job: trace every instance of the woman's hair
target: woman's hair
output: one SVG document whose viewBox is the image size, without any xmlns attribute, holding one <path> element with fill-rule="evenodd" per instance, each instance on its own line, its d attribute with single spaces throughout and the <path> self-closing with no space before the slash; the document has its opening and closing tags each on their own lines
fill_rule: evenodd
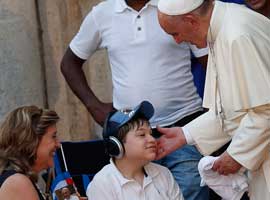
<svg viewBox="0 0 270 200">
<path fill-rule="evenodd" d="M 59 117 L 55 111 L 49 110 L 41 109 L 35 106 L 24 106 L 16 109 L 7 115 L 0 127 L 0 174 L 5 170 L 11 169 L 16 171 L 27 175 L 31 178 L 33 172 L 31 170 L 32 166 L 33 166 L 36 159 L 37 148 L 42 137 L 46 132 L 47 128 L 51 126 L 56 124 L 59 119 Z"/>
</svg>

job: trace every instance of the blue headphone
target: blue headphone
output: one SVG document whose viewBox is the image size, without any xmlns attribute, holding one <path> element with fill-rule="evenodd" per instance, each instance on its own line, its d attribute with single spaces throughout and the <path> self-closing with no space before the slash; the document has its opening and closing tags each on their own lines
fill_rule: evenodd
<svg viewBox="0 0 270 200">
<path fill-rule="evenodd" d="M 117 135 L 118 131 L 119 130 L 112 130 L 110 123 L 114 123 L 112 122 L 110 122 L 110 118 L 117 112 L 114 111 L 109 113 L 105 120 L 103 130 L 103 135 L 104 143 L 106 151 L 111 157 L 122 158 L 124 154 L 125 151 L 124 148 L 122 141 L 120 141 Z"/>
</svg>

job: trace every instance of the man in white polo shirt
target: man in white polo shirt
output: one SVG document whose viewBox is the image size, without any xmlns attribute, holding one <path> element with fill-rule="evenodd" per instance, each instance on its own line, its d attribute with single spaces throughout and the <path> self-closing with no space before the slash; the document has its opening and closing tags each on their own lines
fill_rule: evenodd
<svg viewBox="0 0 270 200">
<path fill-rule="evenodd" d="M 113 109 L 132 108 L 140 102 L 144 100 L 150 101 L 153 105 L 155 109 L 155 113 L 150 122 L 154 129 L 158 123 L 161 126 L 171 126 L 178 124 L 182 125 L 202 114 L 203 110 L 201 106 L 202 102 L 196 91 L 193 81 L 193 77 L 191 73 L 191 64 L 190 49 L 196 57 L 200 57 L 205 56 L 200 60 L 205 60 L 208 49 L 198 49 L 187 43 L 176 44 L 171 36 L 169 36 L 160 28 L 157 17 L 157 0 L 109 0 L 96 5 L 86 17 L 78 33 L 73 39 L 62 60 L 61 69 L 69 85 L 75 94 L 79 97 L 95 120 L 98 124 L 103 125 L 106 114 Z M 200 199 L 204 200 L 208 199 L 208 188 L 200 188 L 200 179 L 197 167 L 198 162 L 201 156 L 193 146 L 187 146 L 184 149 L 177 151 L 163 159 L 160 163 L 168 167 L 171 171 L 182 190 L 186 200 Z M 107 49 L 112 74 L 113 88 L 113 104 L 101 102 L 94 94 L 88 85 L 84 74 L 82 68 L 83 63 L 97 50 L 102 48 Z"/>
</svg>

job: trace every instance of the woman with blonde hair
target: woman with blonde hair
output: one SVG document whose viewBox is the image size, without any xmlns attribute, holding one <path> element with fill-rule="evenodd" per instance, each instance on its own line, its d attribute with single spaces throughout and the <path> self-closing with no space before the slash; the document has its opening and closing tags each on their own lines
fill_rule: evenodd
<svg viewBox="0 0 270 200">
<path fill-rule="evenodd" d="M 53 166 L 53 159 L 56 149 L 60 147 L 60 144 L 57 137 L 56 123 L 58 122 L 59 117 L 55 111 L 42 109 L 35 106 L 25 106 L 16 109 L 6 116 L 0 127 L 0 199 L 25 200 L 44 200 L 46 198 L 38 188 L 36 184 L 38 172 Z"/>
</svg>

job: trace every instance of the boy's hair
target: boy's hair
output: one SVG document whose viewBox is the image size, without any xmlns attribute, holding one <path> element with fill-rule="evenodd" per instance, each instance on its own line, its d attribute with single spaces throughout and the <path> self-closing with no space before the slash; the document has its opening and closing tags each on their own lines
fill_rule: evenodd
<svg viewBox="0 0 270 200">
<path fill-rule="evenodd" d="M 137 129 L 145 124 L 148 124 L 146 125 L 150 126 L 150 124 L 148 120 L 144 118 L 137 117 L 137 118 L 132 119 L 131 121 L 121 127 L 120 128 L 118 132 L 118 136 L 117 137 L 120 141 L 124 143 L 126 138 L 127 133 L 132 130 L 137 130 Z"/>
</svg>

